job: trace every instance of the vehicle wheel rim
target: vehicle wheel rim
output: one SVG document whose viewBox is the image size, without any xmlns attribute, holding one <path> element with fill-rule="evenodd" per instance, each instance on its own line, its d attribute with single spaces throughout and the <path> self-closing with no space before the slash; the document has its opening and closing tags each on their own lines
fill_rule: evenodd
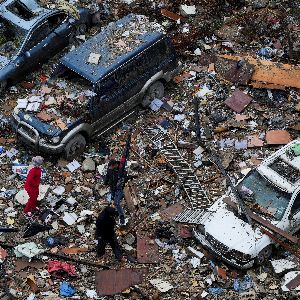
<svg viewBox="0 0 300 300">
<path fill-rule="evenodd" d="M 69 154 L 72 156 L 76 155 L 77 151 L 83 147 L 84 145 L 78 142 L 76 143 L 74 143 L 70 149 Z"/>
</svg>

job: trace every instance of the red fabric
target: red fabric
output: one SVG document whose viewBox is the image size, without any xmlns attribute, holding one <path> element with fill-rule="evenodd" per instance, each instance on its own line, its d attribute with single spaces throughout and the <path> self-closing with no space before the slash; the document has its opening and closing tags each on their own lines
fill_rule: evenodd
<svg viewBox="0 0 300 300">
<path fill-rule="evenodd" d="M 37 167 L 34 167 L 29 171 L 24 187 L 27 192 L 29 196 L 29 199 L 24 209 L 25 214 L 26 213 L 31 212 L 36 209 L 37 204 L 37 200 L 39 193 L 39 187 L 41 180 L 41 168 Z"/>
<path fill-rule="evenodd" d="M 70 276 L 76 276 L 76 270 L 74 265 L 69 264 L 65 262 L 57 261 L 59 260 L 55 260 L 53 261 L 49 261 L 48 264 L 48 272 L 51 273 L 57 271 L 63 271 L 67 272 Z"/>
</svg>

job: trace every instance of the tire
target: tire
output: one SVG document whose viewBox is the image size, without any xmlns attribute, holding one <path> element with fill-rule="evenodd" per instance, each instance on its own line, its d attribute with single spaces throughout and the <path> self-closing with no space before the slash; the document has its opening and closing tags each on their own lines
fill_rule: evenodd
<svg viewBox="0 0 300 300">
<path fill-rule="evenodd" d="M 261 265 L 272 255 L 272 245 L 269 245 L 267 246 L 260 251 L 255 260 L 256 264 L 260 266 Z"/>
<path fill-rule="evenodd" d="M 77 26 L 76 32 L 76 36 L 81 35 L 86 33 L 87 28 L 86 24 L 81 24 Z"/>
<path fill-rule="evenodd" d="M 70 140 L 69 141 L 65 147 L 64 152 L 64 157 L 68 160 L 72 160 L 83 152 L 86 145 L 86 141 L 83 135 L 79 134 L 77 134 Z"/>
<path fill-rule="evenodd" d="M 149 106 L 150 104 L 155 98 L 160 99 L 164 96 L 164 86 L 162 82 L 160 81 L 156 81 L 148 88 L 145 94 L 142 102 L 142 106 L 145 107 Z"/>
</svg>

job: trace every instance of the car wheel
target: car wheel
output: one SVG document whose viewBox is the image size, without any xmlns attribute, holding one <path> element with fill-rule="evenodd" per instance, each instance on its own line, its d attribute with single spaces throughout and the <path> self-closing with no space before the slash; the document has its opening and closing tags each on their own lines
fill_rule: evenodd
<svg viewBox="0 0 300 300">
<path fill-rule="evenodd" d="M 162 82 L 160 81 L 156 81 L 149 87 L 145 94 L 142 102 L 142 106 L 146 107 L 150 105 L 150 104 L 155 98 L 160 99 L 164 96 L 164 86 Z"/>
<path fill-rule="evenodd" d="M 81 35 L 86 33 L 87 28 L 86 24 L 81 24 L 77 26 L 76 32 L 76 36 Z"/>
<path fill-rule="evenodd" d="M 69 160 L 73 159 L 77 156 L 83 152 L 86 145 L 86 141 L 83 135 L 79 134 L 77 134 L 69 141 L 65 147 L 64 154 L 65 158 Z"/>
<path fill-rule="evenodd" d="M 3 94 L 5 90 L 7 85 L 7 81 L 5 80 L 3 81 L 1 81 L 0 84 L 0 94 Z"/>
<path fill-rule="evenodd" d="M 256 260 L 255 260 L 257 265 L 261 265 L 271 256 L 272 252 L 272 245 L 269 245 L 267 246 L 260 251 L 256 258 Z"/>
</svg>

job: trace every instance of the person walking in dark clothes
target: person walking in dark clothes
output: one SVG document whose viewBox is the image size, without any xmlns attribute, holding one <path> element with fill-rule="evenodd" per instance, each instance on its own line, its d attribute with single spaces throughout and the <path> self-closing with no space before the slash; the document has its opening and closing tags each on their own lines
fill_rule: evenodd
<svg viewBox="0 0 300 300">
<path fill-rule="evenodd" d="M 120 182 L 119 171 L 120 162 L 115 160 L 111 160 L 108 165 L 108 168 L 107 173 L 104 179 L 104 184 L 109 186 L 110 187 L 111 197 L 112 201 L 113 201 L 119 215 L 120 221 L 122 225 L 125 223 L 125 218 L 123 209 L 120 202 L 123 196 L 123 182 Z"/>
<path fill-rule="evenodd" d="M 96 222 L 96 237 L 98 240 L 97 255 L 101 257 L 105 254 L 105 248 L 108 242 L 111 247 L 116 258 L 120 261 L 122 260 L 122 256 L 121 249 L 118 243 L 114 228 L 116 224 L 115 218 L 118 214 L 116 210 L 113 207 L 107 206 L 99 215 Z"/>
</svg>

